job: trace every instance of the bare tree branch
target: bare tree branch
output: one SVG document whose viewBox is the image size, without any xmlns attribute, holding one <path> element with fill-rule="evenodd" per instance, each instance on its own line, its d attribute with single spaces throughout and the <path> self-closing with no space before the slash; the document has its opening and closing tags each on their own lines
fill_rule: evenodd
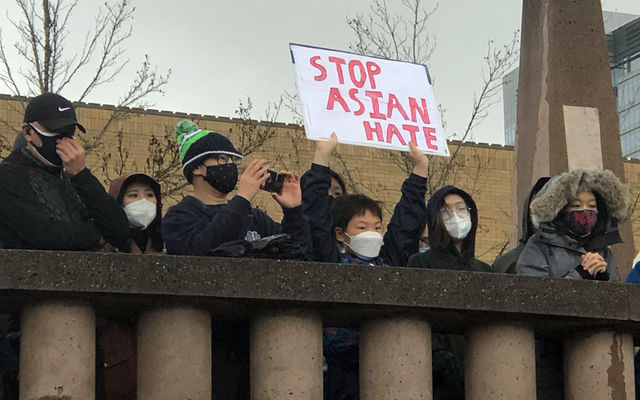
<svg viewBox="0 0 640 400">
<path fill-rule="evenodd" d="M 6 85 L 13 95 L 20 95 L 20 89 L 13 74 L 11 66 L 5 51 L 4 42 L 1 29 L 0 30 L 0 62 L 2 65 L 2 69 L 0 69 L 0 81 Z"/>
<path fill-rule="evenodd" d="M 285 108 L 290 111 L 293 119 L 293 123 L 299 125 L 304 125 L 304 120 L 301 101 L 300 101 L 298 93 L 290 93 L 285 90 L 283 95 Z"/>
<path fill-rule="evenodd" d="M 425 0 L 402 0 L 404 14 L 392 14 L 387 5 L 386 0 L 374 0 L 370 6 L 370 15 L 366 16 L 359 14 L 352 18 L 347 18 L 347 23 L 355 35 L 355 40 L 348 45 L 350 49 L 359 54 L 372 55 L 424 64 L 434 52 L 436 47 L 436 37 L 427 30 L 428 19 L 436 12 L 438 7 L 437 2 L 430 10 L 424 7 Z"/>
<path fill-rule="evenodd" d="M 98 87 L 119 78 L 130 60 L 125 55 L 125 42 L 133 35 L 132 24 L 135 9 L 129 0 L 107 0 L 99 7 L 91 25 L 84 36 L 83 46 L 68 50 L 66 45 L 73 14 L 79 4 L 77 0 L 14 0 L 20 12 L 17 17 L 5 16 L 9 23 L 2 26 L 12 26 L 19 36 L 13 46 L 18 61 L 10 61 L 9 49 L 0 30 L 0 83 L 6 86 L 13 94 L 32 96 L 47 92 L 59 93 L 72 83 L 81 88 L 75 101 L 83 101 Z M 127 118 L 132 107 L 144 108 L 154 106 L 148 99 L 151 95 L 162 94 L 171 74 L 171 69 L 163 74 L 150 63 L 148 55 L 144 55 L 142 62 L 126 91 L 121 95 L 105 122 L 101 127 L 82 136 L 87 154 L 94 152 L 105 168 L 112 168 L 104 171 L 108 178 L 120 172 L 127 166 L 128 156 L 126 134 L 120 127 L 114 125 Z M 104 143 L 107 133 L 115 135 L 117 146 L 111 153 L 104 152 Z M 80 76 L 90 76 L 84 84 L 79 82 Z M 156 161 L 153 167 L 160 171 Z"/>
<path fill-rule="evenodd" d="M 84 101 L 93 90 L 101 85 L 111 82 L 120 74 L 130 61 L 125 57 L 124 42 L 132 36 L 132 22 L 135 9 L 128 0 L 114 0 L 105 2 L 103 7 L 99 8 L 91 30 L 86 34 L 83 46 L 79 52 L 67 52 L 65 46 L 70 18 L 78 4 L 77 0 L 42 0 L 41 5 L 37 5 L 34 0 L 14 0 L 21 12 L 21 19 L 7 18 L 19 35 L 19 40 L 13 45 L 21 60 L 26 60 L 28 69 L 19 68 L 18 73 L 23 79 L 19 81 L 9 60 L 2 36 L 0 34 L 0 80 L 15 94 L 37 95 L 46 92 L 60 93 L 71 81 L 75 81 L 81 70 L 93 68 L 91 76 L 75 101 Z M 135 80 L 129 91 L 122 96 L 118 105 L 124 107 L 149 105 L 136 102 L 153 93 L 162 93 L 162 87 L 166 84 L 171 71 L 163 75 L 159 74 L 156 68 L 151 66 L 146 54 L 141 67 L 137 72 Z M 26 85 L 26 92 L 20 89 Z"/>
<path fill-rule="evenodd" d="M 102 149 L 104 136 L 113 124 L 126 118 L 129 113 L 129 108 L 134 106 L 140 108 L 146 108 L 151 106 L 151 104 L 143 100 L 152 93 L 164 93 L 163 88 L 168 82 L 171 73 L 171 69 L 164 75 L 159 74 L 156 67 L 152 67 L 146 54 L 145 58 L 140 68 L 137 72 L 136 77 L 126 93 L 120 98 L 118 103 L 105 122 L 100 131 L 91 138 L 86 139 L 84 144 L 86 153 Z"/>
<path fill-rule="evenodd" d="M 250 97 L 247 97 L 246 102 L 240 100 L 238 108 L 234 111 L 236 115 L 241 121 L 235 124 L 235 126 L 229 129 L 229 134 L 233 136 L 236 132 L 238 136 L 238 150 L 245 156 L 246 156 L 261 148 L 277 134 L 275 123 L 283 103 L 282 95 L 276 102 L 269 102 L 264 114 L 264 120 L 260 119 L 256 120 L 252 118 L 252 112 L 253 106 Z"/>
<path fill-rule="evenodd" d="M 105 4 L 107 13 L 101 24 L 102 28 L 100 30 L 96 30 L 95 35 L 99 34 L 102 39 L 102 47 L 101 56 L 92 78 L 80 96 L 78 101 L 82 101 L 93 89 L 102 84 L 112 81 L 117 74 L 119 74 L 126 65 L 128 61 L 118 61 L 125 51 L 119 47 L 122 43 L 132 36 L 132 26 L 126 28 L 126 24 L 133 19 L 135 8 L 129 6 L 128 0 L 120 0 L 117 4 L 113 5 Z M 96 42 L 92 41 L 87 48 L 92 49 Z M 71 79 L 74 75 L 70 75 L 67 79 Z"/>
</svg>

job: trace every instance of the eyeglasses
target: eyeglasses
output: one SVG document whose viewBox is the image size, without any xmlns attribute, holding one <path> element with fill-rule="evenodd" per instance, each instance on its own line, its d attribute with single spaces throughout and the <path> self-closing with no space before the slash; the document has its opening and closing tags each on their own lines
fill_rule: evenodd
<svg viewBox="0 0 640 400">
<path fill-rule="evenodd" d="M 451 209 L 447 207 L 442 207 L 439 212 L 443 221 L 453 218 L 453 215 L 456 214 L 460 218 L 464 218 L 469 217 L 470 213 L 470 208 L 465 205 L 459 205 Z"/>
<path fill-rule="evenodd" d="M 426 245 L 429 245 L 428 237 L 424 236 L 426 237 L 423 237 L 419 238 L 419 242 Z"/>
<path fill-rule="evenodd" d="M 219 164 L 227 164 L 231 162 L 232 162 L 238 166 L 241 162 L 242 158 L 240 157 L 222 153 L 215 153 L 217 154 L 213 154 L 211 158 L 215 159 L 218 163 Z"/>
</svg>

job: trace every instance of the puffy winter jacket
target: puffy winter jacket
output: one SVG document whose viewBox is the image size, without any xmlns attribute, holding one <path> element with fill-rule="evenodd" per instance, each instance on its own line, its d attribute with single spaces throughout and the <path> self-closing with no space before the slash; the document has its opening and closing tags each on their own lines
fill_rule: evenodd
<svg viewBox="0 0 640 400">
<path fill-rule="evenodd" d="M 629 216 L 631 208 L 631 197 L 628 189 L 610 170 L 586 170 L 578 169 L 554 177 L 545 185 L 531 205 L 532 218 L 539 226 L 538 230 L 529 240 L 519 258 L 516 269 L 518 274 L 537 276 L 557 277 L 579 279 L 593 279 L 618 281 L 620 279 L 611 250 L 608 246 L 622 241 L 618 232 L 618 223 Z M 565 227 L 560 217 L 568 203 L 583 191 L 593 192 L 596 197 L 598 209 L 597 223 L 591 233 L 587 237 L 581 238 L 575 236 Z M 592 277 L 581 268 L 581 256 L 588 252 L 598 252 L 608 264 L 606 272 Z"/>
</svg>

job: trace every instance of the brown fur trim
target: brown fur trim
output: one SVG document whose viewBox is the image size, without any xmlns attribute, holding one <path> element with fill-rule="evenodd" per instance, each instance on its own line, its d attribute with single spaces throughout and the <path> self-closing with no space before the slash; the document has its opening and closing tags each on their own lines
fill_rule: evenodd
<svg viewBox="0 0 640 400">
<path fill-rule="evenodd" d="M 598 193 L 603 199 L 608 212 L 620 222 L 628 218 L 630 214 L 632 205 L 631 196 L 628 185 L 621 182 L 617 176 L 610 170 L 591 170 L 577 169 L 562 174 L 549 182 L 550 187 L 544 188 L 532 202 L 530 209 L 532 214 L 540 222 L 547 222 L 553 220 L 558 213 L 565 207 L 570 200 L 575 198 L 580 191 L 589 191 Z"/>
</svg>

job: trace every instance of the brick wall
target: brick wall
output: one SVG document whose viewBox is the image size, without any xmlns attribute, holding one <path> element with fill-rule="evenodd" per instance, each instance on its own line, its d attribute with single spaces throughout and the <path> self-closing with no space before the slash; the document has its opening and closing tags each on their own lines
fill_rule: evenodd
<svg viewBox="0 0 640 400">
<path fill-rule="evenodd" d="M 461 165 L 451 173 L 445 183 L 453 184 L 472 194 L 478 206 L 480 219 L 476 253 L 479 258 L 490 263 L 503 248 L 510 234 L 513 158 L 513 148 L 495 145 L 449 143 L 452 154 L 460 147 L 457 162 Z M 88 165 L 105 185 L 117 175 L 117 170 L 148 172 L 146 163 L 150 147 L 149 140 L 153 134 L 159 141 L 174 140 L 173 127 L 182 118 L 192 118 L 203 128 L 214 130 L 227 135 L 236 146 L 240 146 L 242 129 L 270 129 L 268 125 L 228 118 L 151 110 L 127 110 L 127 115 L 110 126 L 103 135 L 98 148 L 88 156 Z M 346 179 L 349 192 L 356 190 L 384 202 L 385 224 L 400 196 L 400 187 L 407 174 L 390 159 L 388 151 L 347 145 L 339 145 L 340 158 L 332 159 L 332 167 Z M 310 165 L 313 155 L 313 142 L 306 140 L 302 128 L 296 125 L 275 124 L 274 137 L 257 151 L 247 156 L 245 161 L 259 157 L 267 159 L 275 170 L 287 169 L 302 175 Z M 0 144 L 11 145 L 22 122 L 23 99 L 0 95 Z M 78 120 L 87 128 L 86 140 L 93 141 L 109 118 L 116 110 L 112 107 L 93 104 L 77 105 Z M 640 163 L 628 159 L 625 163 L 625 173 L 635 198 L 640 194 Z M 267 193 L 261 192 L 253 203 L 278 221 L 282 217 L 279 207 Z M 640 242 L 640 212 L 635 212 L 633 217 L 634 237 L 637 246 Z M 168 207 L 191 191 L 188 186 L 163 201 Z M 432 170 L 438 170 L 446 160 L 431 158 Z M 129 156 L 121 157 L 118 153 L 118 132 L 122 137 L 122 148 Z M 185 182 L 178 171 L 172 178 L 175 182 Z M 120 169 L 120 163 L 125 157 L 124 166 Z"/>
</svg>

